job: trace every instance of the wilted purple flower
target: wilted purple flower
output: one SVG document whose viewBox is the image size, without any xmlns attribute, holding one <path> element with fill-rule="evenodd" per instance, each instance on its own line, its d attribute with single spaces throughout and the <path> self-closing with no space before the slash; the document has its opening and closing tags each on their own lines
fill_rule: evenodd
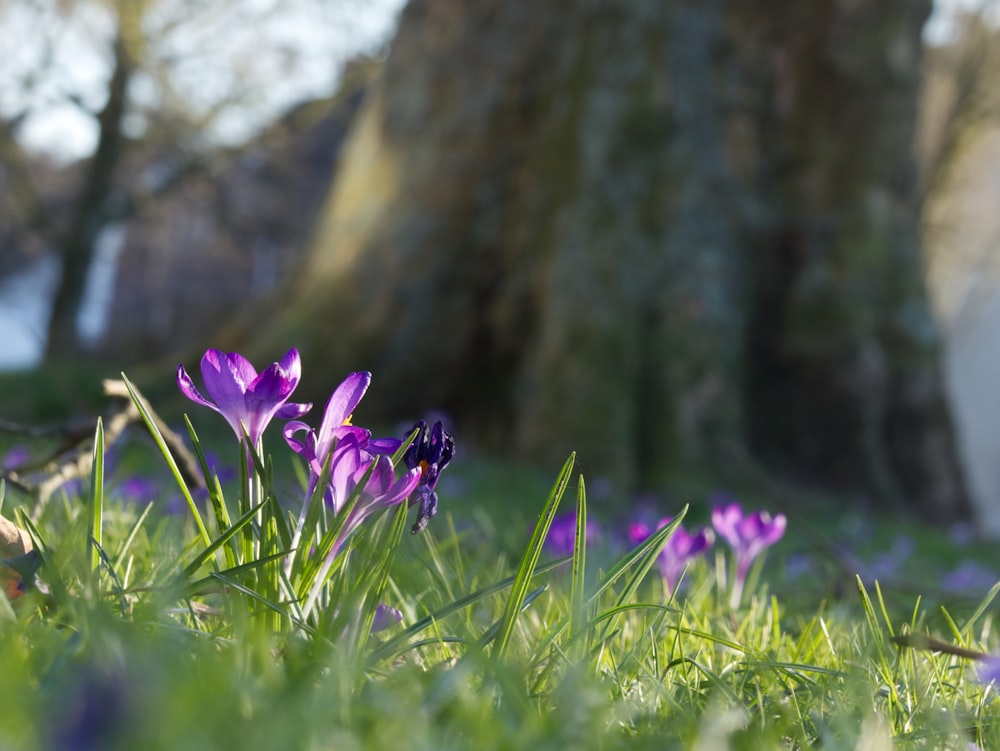
<svg viewBox="0 0 1000 751">
<path fill-rule="evenodd" d="M 287 400 L 297 385 L 301 374 L 301 365 L 298 351 L 292 347 L 279 362 L 273 363 L 258 374 L 253 365 L 238 353 L 224 353 L 215 349 L 207 350 L 201 361 L 201 372 L 205 389 L 210 399 L 203 397 L 182 365 L 178 365 L 177 378 L 179 389 L 191 400 L 216 411 L 225 418 L 239 438 L 243 437 L 243 425 L 252 444 L 257 445 L 266 427 L 273 418 L 290 419 L 301 416 L 311 408 L 311 404 L 288 403 Z"/>
<path fill-rule="evenodd" d="M 386 630 L 402 621 L 402 613 L 396 608 L 382 604 L 377 604 L 373 622 L 371 628 L 371 633 L 375 633 Z"/>
<path fill-rule="evenodd" d="M 712 523 L 716 531 L 732 548 L 736 559 L 737 569 L 733 600 L 737 601 L 751 564 L 762 551 L 776 542 L 783 536 L 786 526 L 786 518 L 782 513 L 772 517 L 767 511 L 757 511 L 745 516 L 741 507 L 737 502 L 715 507 L 712 514 Z"/>
<path fill-rule="evenodd" d="M 576 512 L 567 514 L 559 515 L 553 518 L 548 534 L 544 543 L 544 547 L 551 555 L 560 556 L 574 555 L 577 520 Z M 585 536 L 585 544 L 588 546 L 600 539 L 601 531 L 596 521 L 588 518 L 586 523 Z"/>
<path fill-rule="evenodd" d="M 421 472 L 420 481 L 410 501 L 411 508 L 414 504 L 419 503 L 418 515 L 411 529 L 412 534 L 420 533 L 437 511 L 438 499 L 435 489 L 440 473 L 455 455 L 455 442 L 452 436 L 444 430 L 442 422 L 438 420 L 430 430 L 425 421 L 419 420 L 410 431 L 419 430 L 417 435 L 404 454 L 403 461 L 409 469 L 419 468 Z"/>
<path fill-rule="evenodd" d="M 704 553 L 713 545 L 715 537 L 711 529 L 703 528 L 692 534 L 687 532 L 682 525 L 678 525 L 669 538 L 657 559 L 658 567 L 669 591 L 673 592 L 687 564 L 699 555 Z M 637 545 L 647 539 L 653 532 L 648 525 L 641 523 L 632 523 L 629 528 L 629 540 L 632 545 Z M 672 522 L 672 517 L 665 517 L 657 523 L 658 530 Z"/>
</svg>

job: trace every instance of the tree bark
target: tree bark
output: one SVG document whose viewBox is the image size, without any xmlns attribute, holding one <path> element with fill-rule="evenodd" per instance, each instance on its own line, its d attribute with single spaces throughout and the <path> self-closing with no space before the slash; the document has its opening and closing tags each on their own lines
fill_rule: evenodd
<svg viewBox="0 0 1000 751">
<path fill-rule="evenodd" d="M 103 108 L 96 116 L 99 131 L 97 147 L 86 168 L 81 188 L 72 208 L 71 217 L 65 232 L 59 239 L 58 249 L 62 266 L 47 332 L 45 357 L 49 360 L 69 357 L 78 353 L 77 317 L 83 300 L 87 276 L 95 254 L 97 241 L 109 218 L 109 205 L 114 185 L 114 174 L 120 159 L 125 139 L 122 127 L 127 105 L 128 88 L 135 66 L 131 46 L 135 44 L 137 18 L 128 18 L 131 14 L 124 12 L 119 15 L 119 30 L 114 43 L 113 68 L 108 87 L 108 97 Z"/>
<path fill-rule="evenodd" d="M 290 308 L 258 343 L 270 351 L 291 340 L 302 348 L 307 370 L 333 384 L 348 371 L 368 367 L 377 377 L 369 408 L 394 416 L 433 406 L 454 412 L 466 434 L 538 460 L 555 461 L 576 449 L 588 476 L 607 476 L 619 490 L 688 490 L 712 482 L 746 482 L 763 467 L 838 489 L 867 492 L 883 504 L 905 504 L 936 520 L 968 514 L 941 387 L 938 337 L 923 287 L 916 219 L 916 174 L 912 151 L 922 24 L 931 4 L 912 0 L 777 2 L 626 0 L 614 3 L 555 0 L 539 7 L 519 0 L 410 0 L 382 76 L 361 110 Z"/>
</svg>

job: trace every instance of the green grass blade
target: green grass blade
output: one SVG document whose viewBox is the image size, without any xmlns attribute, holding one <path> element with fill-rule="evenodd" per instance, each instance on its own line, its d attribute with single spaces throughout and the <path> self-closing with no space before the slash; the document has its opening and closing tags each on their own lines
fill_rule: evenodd
<svg viewBox="0 0 1000 751">
<path fill-rule="evenodd" d="M 635 567 L 645 568 L 644 575 L 658 555 L 675 528 L 682 521 L 688 509 L 686 505 L 670 524 L 656 531 L 648 538 L 618 561 L 603 578 L 595 591 L 588 600 L 588 604 L 595 603 L 597 599 L 619 579 Z"/>
<path fill-rule="evenodd" d="M 516 621 L 520 613 L 532 579 L 553 518 L 570 479 L 575 462 L 575 451 L 569 457 L 564 465 L 540 514 L 531 539 L 523 556 L 507 602 L 498 635 L 493 648 L 493 659 L 500 659 L 504 654 L 512 636 Z"/>
<path fill-rule="evenodd" d="M 197 506 L 178 466 L 161 433 L 145 407 L 144 402 L 137 390 L 123 372 L 122 379 L 136 408 L 165 459 L 191 511 L 200 535 L 206 545 L 211 544 L 211 539 Z"/>
<path fill-rule="evenodd" d="M 576 511 L 576 525 L 571 580 L 569 633 L 570 639 L 574 636 L 586 617 L 585 586 L 587 516 L 585 484 L 583 476 L 579 475 Z"/>
<path fill-rule="evenodd" d="M 236 535 L 241 529 L 252 521 L 256 513 L 267 501 L 251 508 L 217 538 L 209 543 L 199 555 L 180 572 L 180 579 L 188 579 L 221 547 L 230 539 Z"/>
<path fill-rule="evenodd" d="M 504 620 L 501 618 L 492 624 L 483 635 L 478 642 L 480 648 L 484 648 L 488 644 L 494 640 L 499 633 Z M 540 595 L 547 591 L 549 585 L 544 585 L 527 594 L 523 599 L 521 605 L 521 612 L 526 611 Z"/>
<path fill-rule="evenodd" d="M 510 576 L 455 600 L 424 617 L 407 627 L 400 633 L 385 642 L 372 652 L 368 664 L 373 665 L 382 660 L 396 655 L 407 649 L 403 644 L 409 639 L 427 628 L 441 621 L 447 617 L 508 588 L 514 583 L 516 576 Z M 537 566 L 536 574 L 542 574 L 564 565 L 568 559 L 561 559 Z"/>
<path fill-rule="evenodd" d="M 88 503 L 88 517 L 89 535 L 87 544 L 92 572 L 97 575 L 100 569 L 103 525 L 104 485 L 104 433 L 102 419 L 98 416 L 95 433 L 91 473 L 91 485 Z"/>
<path fill-rule="evenodd" d="M 639 585 L 654 564 L 667 541 L 687 513 L 687 505 L 681 511 L 671 522 L 655 532 L 646 542 L 652 542 L 648 545 L 640 546 L 641 554 L 633 559 L 632 573 L 623 589 L 619 594 L 612 609 L 616 610 L 625 604 L 633 596 Z M 617 626 L 619 619 L 615 617 L 608 620 L 599 641 L 604 641 Z"/>
<path fill-rule="evenodd" d="M 151 500 L 146 506 L 132 525 L 128 534 L 120 547 L 113 560 L 113 565 L 117 568 L 124 559 L 136 536 L 139 530 L 147 518 L 154 504 Z"/>
</svg>

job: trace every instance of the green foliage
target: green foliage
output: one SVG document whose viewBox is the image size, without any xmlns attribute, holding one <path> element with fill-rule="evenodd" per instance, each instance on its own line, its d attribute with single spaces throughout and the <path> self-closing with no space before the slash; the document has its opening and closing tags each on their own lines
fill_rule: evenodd
<svg viewBox="0 0 1000 751">
<path fill-rule="evenodd" d="M 566 462 L 540 511 L 534 533 L 503 515 L 441 514 L 423 535 L 408 536 L 405 504 L 390 510 L 337 545 L 355 497 L 331 517 L 317 496 L 303 513 L 305 534 L 292 546 L 299 494 L 277 494 L 270 457 L 253 449 L 245 455 L 240 498 L 226 498 L 189 426 L 210 493 L 205 513 L 177 473 L 188 514 L 179 518 L 124 502 L 103 480 L 102 431 L 98 426 L 91 486 L 84 499 L 62 495 L 33 523 L 18 509 L 17 520 L 30 534 L 42 562 L 39 587 L 10 602 L 8 617 L 0 616 L 0 748 L 205 749 L 227 748 L 585 749 L 856 749 L 996 747 L 1000 740 L 1000 717 L 994 689 L 978 683 L 967 658 L 896 647 L 891 636 L 923 632 L 976 650 L 994 647 L 992 606 L 997 587 L 980 603 L 938 608 L 918 598 L 903 608 L 858 578 L 856 594 L 815 599 L 784 597 L 781 577 L 763 575 L 747 590 L 742 608 L 729 607 L 725 590 L 707 566 L 692 567 L 680 592 L 667 597 L 653 564 L 684 513 L 632 551 L 584 550 L 588 498 L 582 478 L 575 484 L 576 544 L 573 556 L 547 561 L 543 541 L 574 474 L 573 458 Z M 378 604 L 400 608 L 404 621 L 388 632 L 370 633 Z M 519 535 L 523 541 L 514 554 L 496 540 Z"/>
</svg>

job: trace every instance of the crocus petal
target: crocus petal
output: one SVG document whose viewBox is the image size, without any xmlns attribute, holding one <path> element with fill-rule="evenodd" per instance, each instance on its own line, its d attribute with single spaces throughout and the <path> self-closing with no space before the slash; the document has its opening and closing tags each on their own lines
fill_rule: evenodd
<svg viewBox="0 0 1000 751">
<path fill-rule="evenodd" d="M 372 633 L 383 631 L 401 622 L 402 620 L 402 614 L 398 609 L 388 606 L 378 603 L 371 629 Z"/>
<path fill-rule="evenodd" d="M 298 403 L 286 402 L 275 414 L 276 419 L 291 420 L 299 418 L 309 412 L 313 406 L 312 402 L 306 403 Z"/>
<path fill-rule="evenodd" d="M 371 381 L 371 372 L 353 372 L 336 388 L 326 405 L 318 436 L 320 445 L 328 447 L 335 436 L 336 430 L 343 426 L 364 395 Z"/>
<path fill-rule="evenodd" d="M 193 381 L 184 369 L 183 365 L 178 365 L 177 378 L 178 387 L 185 396 L 191 400 L 197 403 L 219 412 L 219 408 L 212 402 L 203 397 L 194 385 Z"/>
<path fill-rule="evenodd" d="M 402 443 L 400 439 L 386 438 L 370 439 L 366 448 L 373 453 L 383 455 L 392 455 L 398 450 Z"/>
<path fill-rule="evenodd" d="M 244 409 L 244 394 L 247 386 L 257 375 L 256 371 L 246 359 L 236 353 L 226 354 L 214 349 L 208 349 L 201 359 L 201 372 L 206 392 L 215 402 L 224 414 Z"/>
<path fill-rule="evenodd" d="M 282 432 L 286 442 L 293 451 L 308 460 L 315 459 L 315 434 L 308 424 L 300 421 L 294 420 L 287 423 L 284 427 Z M 295 434 L 304 431 L 306 434 L 305 438 L 301 440 L 295 437 Z"/>
</svg>

